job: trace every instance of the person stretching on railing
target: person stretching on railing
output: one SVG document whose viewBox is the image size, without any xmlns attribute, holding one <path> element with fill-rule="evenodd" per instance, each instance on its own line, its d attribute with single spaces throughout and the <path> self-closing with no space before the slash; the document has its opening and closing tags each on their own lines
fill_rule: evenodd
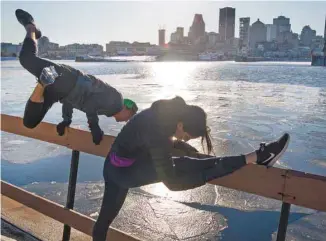
<svg viewBox="0 0 326 241">
<path fill-rule="evenodd" d="M 187 144 L 186 141 L 200 137 L 206 141 L 208 154 L 213 150 L 205 111 L 200 107 L 186 104 L 180 96 L 169 100 L 160 100 L 153 103 L 150 108 L 144 110 L 138 114 L 125 125 L 114 141 L 105 161 L 103 173 L 105 182 L 104 194 L 99 215 L 93 230 L 93 241 L 104 241 L 109 227 L 119 212 L 128 193 L 128 189 L 159 182 L 163 182 L 170 190 L 177 191 L 186 190 L 201 186 L 213 179 L 227 175 L 249 164 L 256 164 L 270 167 L 277 161 L 287 148 L 290 138 L 289 134 L 285 134 L 279 139 L 268 144 L 262 143 L 256 151 L 243 155 L 223 157 L 191 158 L 186 156 L 174 158 L 170 155 L 173 147 L 184 150 L 188 153 L 197 152 L 195 148 Z M 171 137 L 175 137 L 179 141 L 173 142 Z"/>
<path fill-rule="evenodd" d="M 85 74 L 78 70 L 67 65 L 54 63 L 48 60 L 40 58 L 36 56 L 37 48 L 36 40 L 42 36 L 41 32 L 36 26 L 33 17 L 28 13 L 18 8 L 15 13 L 18 20 L 25 28 L 27 33 L 20 53 L 19 59 L 22 66 L 36 77 L 38 82 L 26 105 L 23 121 L 24 125 L 29 128 L 34 128 L 40 123 L 48 111 L 54 103 L 60 101 L 62 104 L 62 113 L 63 121 L 57 125 L 57 131 L 60 136 L 64 134 L 65 128 L 70 126 L 72 120 L 73 108 L 78 109 L 86 113 L 89 127 L 91 131 L 94 143 L 99 145 L 103 136 L 103 132 L 100 128 L 98 115 L 105 115 L 108 117 L 114 117 L 117 122 L 128 121 L 131 117 L 137 113 L 138 107 L 131 99 L 123 99 L 121 93 L 108 84 L 91 75 Z"/>
</svg>

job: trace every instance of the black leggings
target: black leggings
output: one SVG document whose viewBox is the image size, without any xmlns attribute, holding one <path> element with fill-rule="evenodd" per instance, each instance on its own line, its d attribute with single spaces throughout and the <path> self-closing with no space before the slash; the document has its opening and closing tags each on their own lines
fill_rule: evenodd
<svg viewBox="0 0 326 241">
<path fill-rule="evenodd" d="M 102 241 L 106 240 L 107 232 L 109 227 L 119 212 L 126 198 L 129 188 L 137 187 L 160 182 L 157 178 L 156 173 L 151 161 L 139 160 L 134 163 L 131 167 L 114 167 L 107 158 L 104 165 L 104 169 L 103 173 L 105 182 L 105 186 L 101 209 L 93 230 L 93 241 Z M 169 180 L 163 180 L 164 184 L 171 190 L 186 190 L 204 185 L 208 181 L 229 174 L 238 169 L 246 165 L 245 157 L 242 155 L 239 156 L 227 157 L 217 157 L 202 159 L 198 159 L 186 157 L 174 158 L 174 160 L 176 175 Z"/>
<path fill-rule="evenodd" d="M 37 44 L 33 39 L 25 37 L 22 48 L 20 52 L 19 59 L 22 66 L 37 78 L 39 78 L 44 67 L 54 66 L 57 70 L 58 69 L 58 65 L 46 59 L 41 58 L 37 56 Z"/>
<path fill-rule="evenodd" d="M 53 104 L 69 94 L 76 82 L 76 75 L 72 73 L 73 68 L 56 64 L 46 59 L 41 58 L 37 56 L 37 43 L 33 39 L 29 38 L 25 38 L 23 44 L 19 57 L 20 62 L 22 66 L 37 78 L 39 78 L 44 67 L 54 66 L 56 70 L 61 77 L 57 78 L 54 84 L 45 88 L 44 97 L 44 103 L 36 103 L 29 100 L 26 105 L 25 110 L 23 121 L 24 125 L 29 128 L 33 128 L 37 126 L 42 120 L 47 112 L 52 106 Z"/>
</svg>

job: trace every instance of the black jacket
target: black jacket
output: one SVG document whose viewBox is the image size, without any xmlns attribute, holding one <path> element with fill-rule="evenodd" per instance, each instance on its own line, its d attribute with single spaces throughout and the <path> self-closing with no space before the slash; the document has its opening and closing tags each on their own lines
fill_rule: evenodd
<svg viewBox="0 0 326 241">
<path fill-rule="evenodd" d="M 123 98 L 120 92 L 113 87 L 97 78 L 91 75 L 84 74 L 78 70 L 77 75 L 77 79 L 76 83 L 74 87 L 66 97 L 59 101 L 63 104 L 62 109 L 62 116 L 65 121 L 71 121 L 72 117 L 73 107 L 86 113 L 89 122 L 94 123 L 98 123 L 98 115 L 105 115 L 111 117 L 115 114 L 119 112 L 123 109 Z"/>
</svg>

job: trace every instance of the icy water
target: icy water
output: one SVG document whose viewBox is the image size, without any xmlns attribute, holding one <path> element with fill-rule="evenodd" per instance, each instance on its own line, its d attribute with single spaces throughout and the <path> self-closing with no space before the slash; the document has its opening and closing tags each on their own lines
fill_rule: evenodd
<svg viewBox="0 0 326 241">
<path fill-rule="evenodd" d="M 202 106 L 207 112 L 217 155 L 232 155 L 253 151 L 261 141 L 269 141 L 278 137 L 284 132 L 291 133 L 291 140 L 288 150 L 276 166 L 298 170 L 326 176 L 326 69 L 321 67 L 311 67 L 309 63 L 242 63 L 226 62 L 204 63 L 187 62 L 155 63 L 76 63 L 72 61 L 60 61 L 97 76 L 120 90 L 125 96 L 136 100 L 141 109 L 148 107 L 155 100 L 180 95 L 189 103 Z M 280 202 L 225 188 L 209 185 L 185 192 L 170 192 L 161 184 L 131 189 L 127 200 L 113 226 L 119 228 L 145 240 L 269 240 L 275 240 L 279 216 Z M 2 166 L 1 171 L 2 179 L 60 203 L 65 203 L 71 151 L 65 148 L 2 132 L 1 149 Z M 35 85 L 35 78 L 21 67 L 18 61 L 1 61 L 1 113 L 22 116 L 25 104 Z M 76 209 L 96 219 L 103 189 L 102 176 L 103 159 L 85 154 L 81 154 L 76 202 Z M 326 240 L 326 213 L 293 206 L 288 227 L 287 240 Z M 116 124 L 111 118 L 100 117 L 100 125 L 105 132 L 116 135 L 123 124 Z M 56 104 L 46 116 L 45 121 L 57 123 L 61 120 L 61 104 Z M 87 129 L 85 113 L 74 110 L 73 127 Z M 199 142 L 192 143 L 200 148 Z"/>
</svg>

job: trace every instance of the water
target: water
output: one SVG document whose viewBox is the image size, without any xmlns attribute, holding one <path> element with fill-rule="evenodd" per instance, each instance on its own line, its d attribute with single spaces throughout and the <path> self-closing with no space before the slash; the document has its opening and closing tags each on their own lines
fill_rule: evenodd
<svg viewBox="0 0 326 241">
<path fill-rule="evenodd" d="M 311 67 L 309 63 L 238 63 L 232 62 L 198 63 L 192 62 L 150 63 L 76 63 L 72 61 L 60 61 L 97 76 L 117 88 L 127 97 L 135 100 L 141 109 L 148 107 L 155 100 L 180 95 L 189 103 L 202 106 L 207 111 L 217 156 L 245 153 L 254 150 L 261 141 L 269 141 L 278 137 L 284 132 L 289 132 L 292 138 L 288 150 L 276 165 L 282 168 L 288 168 L 326 176 L 326 151 L 325 147 L 326 133 L 326 69 L 321 67 Z M 161 183 L 131 190 L 119 216 L 114 222 L 114 226 L 146 240 L 274 240 L 279 217 L 280 202 L 249 194 L 211 185 L 184 192 L 169 192 Z M 69 166 L 70 150 L 57 146 L 2 132 L 2 168 L 1 173 L 3 179 L 60 203 L 65 203 Z M 35 78 L 22 68 L 18 61 L 6 61 L 2 63 L 1 113 L 22 116 L 25 104 L 35 84 Z M 104 159 L 82 153 L 79 167 L 76 209 L 95 218 L 99 208 L 103 188 L 101 172 Z M 293 206 L 289 224 L 287 240 L 326 240 L 326 214 Z M 117 134 L 123 124 L 116 124 L 111 118 L 100 117 L 100 125 L 106 133 Z M 56 104 L 46 116 L 45 121 L 56 123 L 61 122 L 61 104 Z M 86 117 L 84 113 L 74 110 L 73 127 L 87 130 Z M 194 146 L 200 147 L 199 141 L 193 141 Z"/>
</svg>

